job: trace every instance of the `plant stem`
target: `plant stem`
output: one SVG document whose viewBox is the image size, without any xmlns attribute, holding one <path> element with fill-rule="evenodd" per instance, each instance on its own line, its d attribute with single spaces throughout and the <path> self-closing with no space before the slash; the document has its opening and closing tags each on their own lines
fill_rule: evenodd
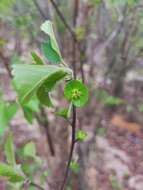
<svg viewBox="0 0 143 190">
<path fill-rule="evenodd" d="M 47 140 L 49 145 L 50 151 L 52 156 L 55 156 L 55 152 L 53 140 L 50 132 L 49 123 L 47 117 L 47 115 L 43 107 L 41 107 L 41 113 L 43 116 L 43 120 L 44 118 L 43 123 L 43 124 L 46 130 L 47 136 Z"/>
<path fill-rule="evenodd" d="M 35 6 L 39 12 L 41 16 L 44 20 L 48 19 L 48 18 L 45 14 L 36 0 L 33 0 L 33 2 Z"/>
<path fill-rule="evenodd" d="M 5 68 L 9 76 L 9 78 L 12 78 L 12 76 L 9 66 L 9 61 L 10 61 L 8 57 L 5 57 L 1 51 L 0 52 L 0 57 Z"/>
<path fill-rule="evenodd" d="M 72 136 L 71 145 L 70 152 L 67 165 L 65 172 L 65 174 L 63 182 L 61 186 L 60 190 L 64 190 L 65 188 L 68 177 L 69 172 L 70 168 L 70 164 L 72 159 L 74 149 L 76 141 L 75 139 L 76 129 L 76 108 L 73 104 L 73 114 L 72 129 Z"/>
<path fill-rule="evenodd" d="M 50 131 L 49 123 L 47 117 L 47 116 L 43 107 L 41 105 L 40 110 L 40 116 L 37 114 L 35 114 L 37 120 L 39 124 L 43 127 L 44 127 L 45 131 L 48 144 L 51 155 L 51 156 L 55 156 L 55 150 L 54 145 Z"/>
<path fill-rule="evenodd" d="M 76 119 L 77 115 L 76 110 L 76 108 L 73 104 L 73 110 L 72 123 L 71 127 L 72 125 L 72 137 L 70 151 L 69 157 L 65 173 L 64 179 L 61 187 L 60 190 L 64 190 L 65 188 L 68 177 L 69 172 L 70 168 L 70 164 L 72 160 L 73 154 L 74 149 L 76 141 Z M 76 39 L 76 38 L 73 37 L 72 46 L 73 51 L 72 52 L 72 62 L 74 74 L 74 79 L 76 79 L 76 52 L 77 44 L 79 45 Z M 76 25 L 76 20 L 78 12 L 78 4 L 79 2 L 75 0 L 74 14 L 73 19 L 73 27 L 77 26 Z"/>
</svg>

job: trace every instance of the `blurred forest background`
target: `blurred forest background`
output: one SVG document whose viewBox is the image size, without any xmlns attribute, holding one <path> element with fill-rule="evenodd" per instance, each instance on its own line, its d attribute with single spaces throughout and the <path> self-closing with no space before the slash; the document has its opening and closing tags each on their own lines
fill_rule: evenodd
<svg viewBox="0 0 143 190">
<path fill-rule="evenodd" d="M 143 97 L 143 0 L 29 0 L 0 0 L 0 161 L 6 161 L 6 148 L 5 144 L 8 134 L 13 133 L 15 155 L 17 163 L 20 164 L 23 170 L 30 178 L 43 186 L 47 190 L 58 190 L 64 175 L 65 167 L 69 153 L 70 137 L 70 127 L 68 127 L 68 123 L 61 118 L 53 115 L 54 110 L 51 108 L 41 108 L 38 102 L 30 102 L 23 111 L 18 107 L 16 99 L 16 94 L 13 88 L 12 81 L 11 67 L 13 64 L 26 63 L 32 63 L 31 51 L 35 51 L 48 63 L 46 59 L 41 53 L 40 44 L 43 40 L 44 36 L 40 30 L 41 24 L 46 20 L 51 20 L 53 24 L 59 46 L 66 63 L 72 68 L 76 69 L 79 78 L 82 78 L 88 87 L 90 96 L 88 103 L 83 109 L 78 109 L 77 120 L 77 126 L 87 132 L 87 137 L 84 142 L 77 143 L 74 155 L 74 160 L 68 181 L 67 190 L 143 190 Z M 57 107 L 66 105 L 62 98 L 64 94 L 59 86 L 58 93 L 53 91 L 54 103 Z M 0 178 L 0 190 L 17 190 L 10 184 Z M 20 189 L 34 190 L 36 187 L 24 185 Z"/>
</svg>

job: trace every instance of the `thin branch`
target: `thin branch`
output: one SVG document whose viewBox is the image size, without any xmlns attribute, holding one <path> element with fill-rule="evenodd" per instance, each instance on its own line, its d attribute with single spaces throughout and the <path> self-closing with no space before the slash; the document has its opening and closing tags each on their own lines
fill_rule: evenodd
<svg viewBox="0 0 143 190">
<path fill-rule="evenodd" d="M 37 1 L 38 0 L 32 0 L 35 6 L 39 12 L 41 16 L 44 20 L 48 19 L 48 18 L 43 11 Z"/>
<path fill-rule="evenodd" d="M 12 75 L 8 64 L 9 62 L 9 58 L 5 57 L 1 51 L 0 52 L 0 58 L 2 61 L 4 66 L 7 71 L 8 74 L 11 79 L 12 77 Z"/>
<path fill-rule="evenodd" d="M 49 0 L 55 9 L 56 11 L 63 23 L 70 33 L 72 37 L 75 41 L 78 41 L 76 37 L 76 35 L 71 27 L 67 22 L 65 18 L 60 10 L 57 5 L 54 1 L 55 0 Z"/>
<path fill-rule="evenodd" d="M 120 13 L 118 17 L 118 20 L 116 24 L 115 28 L 107 38 L 107 40 L 103 43 L 104 44 L 100 46 L 102 47 L 98 49 L 97 52 L 99 54 L 103 51 L 110 45 L 114 42 L 121 32 L 122 30 L 122 28 L 124 25 L 126 15 L 127 7 L 128 9 L 127 5 L 125 5 L 123 10 L 122 14 Z M 108 70 L 107 73 L 105 75 L 109 74 L 108 73 Z M 111 67 L 109 67 L 110 69 L 111 71 Z M 118 12 L 120 11 L 118 10 L 117 10 Z"/>
<path fill-rule="evenodd" d="M 79 10 L 79 0 L 74 0 L 74 11 L 73 18 L 73 22 L 74 28 L 76 26 L 77 22 L 77 18 Z"/>
<path fill-rule="evenodd" d="M 51 134 L 49 130 L 49 123 L 47 117 L 47 115 L 43 107 L 41 107 L 41 115 L 43 116 L 44 120 L 43 119 L 43 124 L 46 130 L 47 138 L 49 145 L 50 151 L 52 156 L 56 155 L 55 154 L 54 144 L 52 138 Z"/>
<path fill-rule="evenodd" d="M 79 41 L 75 41 L 73 38 L 73 56 L 72 54 L 73 58 L 73 63 L 72 63 L 73 65 L 74 73 L 76 73 L 76 53 L 77 47 L 79 51 L 82 56 L 83 51 L 82 51 L 80 42 Z M 75 28 L 77 25 L 77 19 L 79 11 L 79 8 L 80 0 L 74 0 L 74 6 L 73 21 L 73 27 Z M 83 84 L 85 80 L 85 79 L 83 67 L 83 62 L 80 57 L 80 71 Z M 76 78 L 75 75 L 74 77 Z"/>
<path fill-rule="evenodd" d="M 61 186 L 60 190 L 64 190 L 66 185 L 69 173 L 70 168 L 70 164 L 72 160 L 74 148 L 76 143 L 76 119 L 77 115 L 76 108 L 73 104 L 73 108 L 72 113 L 73 113 L 72 118 L 72 137 L 70 151 L 67 165 L 64 178 L 63 182 Z M 76 79 L 76 63 L 75 65 L 76 61 L 76 50 L 77 44 L 79 45 L 75 39 L 74 37 L 73 40 L 73 45 L 72 49 L 73 47 L 72 58 L 72 62 L 74 73 L 74 79 Z M 79 2 L 75 0 L 74 14 L 73 19 L 73 24 L 74 28 L 76 26 L 76 22 L 78 11 L 78 7 L 77 7 Z"/>
<path fill-rule="evenodd" d="M 47 117 L 47 116 L 44 109 L 43 108 L 42 106 L 40 109 L 41 115 L 40 113 L 40 117 L 38 114 L 35 114 L 37 120 L 39 124 L 43 127 L 44 127 L 46 134 L 46 136 L 49 148 L 51 155 L 51 156 L 55 156 L 55 151 L 53 142 L 50 131 L 49 130 L 49 123 Z"/>
<path fill-rule="evenodd" d="M 73 114 L 72 129 L 72 138 L 70 152 L 68 161 L 65 173 L 64 179 L 61 187 L 60 190 L 64 190 L 65 188 L 69 173 L 70 168 L 70 164 L 72 160 L 73 154 L 74 149 L 76 141 L 75 139 L 76 129 L 76 108 L 77 107 L 73 106 Z"/>
<path fill-rule="evenodd" d="M 77 46 L 75 45 L 77 45 L 74 39 L 73 38 L 72 45 L 72 55 L 73 59 L 72 64 L 73 70 L 74 78 L 76 78 L 76 69 L 77 71 L 76 64 L 76 52 Z"/>
<path fill-rule="evenodd" d="M 74 77 L 76 80 L 76 55 L 77 43 L 78 45 L 80 44 L 75 42 L 77 42 L 73 37 L 72 46 L 72 62 L 74 73 Z M 73 17 L 73 26 L 75 29 L 77 22 L 77 18 L 79 6 L 79 0 L 74 0 L 74 4 Z"/>
</svg>

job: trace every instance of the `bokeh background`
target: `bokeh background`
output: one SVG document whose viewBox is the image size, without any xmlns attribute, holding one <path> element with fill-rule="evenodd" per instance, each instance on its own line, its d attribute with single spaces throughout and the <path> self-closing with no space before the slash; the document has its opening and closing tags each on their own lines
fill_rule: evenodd
<svg viewBox="0 0 143 190">
<path fill-rule="evenodd" d="M 67 190 L 143 190 L 143 83 L 143 0 L 31 0 L 0 0 L 0 160 L 5 162 L 5 153 L 4 146 L 6 137 L 9 133 L 13 133 L 15 151 L 17 163 L 21 164 L 24 171 L 29 177 L 45 187 L 48 190 L 58 190 L 63 177 L 69 151 L 71 129 L 66 121 L 59 117 L 54 115 L 55 109 L 51 108 L 40 108 L 38 102 L 32 102 L 27 106 L 23 112 L 16 102 L 16 95 L 12 83 L 11 66 L 14 64 L 23 64 L 32 63 L 31 51 L 37 52 L 46 63 L 49 64 L 41 51 L 40 45 L 45 37 L 40 30 L 40 25 L 46 20 L 51 20 L 53 24 L 59 46 L 66 63 L 72 68 L 76 68 L 78 77 L 83 79 L 89 90 L 90 97 L 87 105 L 82 109 L 78 109 L 77 123 L 77 127 L 86 131 L 87 137 L 85 141 L 77 144 L 73 158 L 76 162 L 70 172 L 70 176 L 68 181 Z M 53 93 L 54 104 L 58 107 L 67 105 L 63 97 L 62 85 Z M 15 187 L 13 187 L 4 180 L 0 178 L 0 190 L 15 190 Z M 36 188 L 26 186 L 20 188 L 31 190 Z M 34 158 L 28 155 L 33 151 L 36 156 Z M 75 36 L 78 42 L 75 43 Z M 56 11 L 60 9 L 60 14 Z"/>
</svg>

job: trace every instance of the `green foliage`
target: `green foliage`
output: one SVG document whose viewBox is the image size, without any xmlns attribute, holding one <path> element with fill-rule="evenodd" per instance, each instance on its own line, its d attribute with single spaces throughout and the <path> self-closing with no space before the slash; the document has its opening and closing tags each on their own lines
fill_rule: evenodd
<svg viewBox="0 0 143 190">
<path fill-rule="evenodd" d="M 94 92 L 95 98 L 96 96 L 97 101 L 104 101 L 104 98 L 105 100 L 108 96 L 108 92 L 106 90 L 102 89 L 98 88 L 100 89 L 96 89 Z"/>
<path fill-rule="evenodd" d="M 12 165 L 13 166 L 14 166 L 16 165 L 15 156 L 14 148 L 13 143 L 13 138 L 11 133 L 7 138 L 5 144 L 4 148 L 5 152 L 6 159 L 8 164 Z"/>
<path fill-rule="evenodd" d="M 24 160 L 21 166 L 22 170 L 27 177 L 31 180 L 32 180 L 32 176 L 38 171 L 38 173 L 41 167 L 41 165 L 40 165 L 36 162 L 35 161 L 32 157 L 32 163 L 33 164 L 29 164 L 28 159 L 28 158 L 27 158 L 23 156 L 25 160 L 25 162 Z M 30 157 L 29 160 L 30 159 L 31 159 Z"/>
<path fill-rule="evenodd" d="M 4 150 L 6 158 L 8 164 L 2 163 L 0 163 L 0 177 L 3 177 L 9 181 L 9 182 L 14 183 L 21 182 L 25 180 L 25 177 L 21 169 L 21 166 L 16 164 L 15 155 L 13 140 L 13 137 L 11 133 L 10 133 L 7 138 L 4 146 Z"/>
<path fill-rule="evenodd" d="M 18 109 L 18 105 L 14 102 L 7 102 L 6 105 L 7 119 L 10 121 L 12 118 L 16 113 Z"/>
<path fill-rule="evenodd" d="M 35 64 L 40 65 L 44 65 L 43 61 L 42 60 L 35 52 L 31 52 L 31 55 Z"/>
<path fill-rule="evenodd" d="M 10 8 L 11 8 L 15 1 L 16 0 L 0 0 L 0 10 L 6 10 Z"/>
<path fill-rule="evenodd" d="M 25 119 L 30 123 L 28 124 L 32 124 L 33 118 L 33 113 L 30 108 L 26 107 L 28 106 L 23 106 L 22 108 Z"/>
<path fill-rule="evenodd" d="M 115 6 L 125 6 L 123 5 L 128 4 L 128 6 L 133 6 L 141 1 L 139 0 L 108 0 L 107 2 L 110 7 Z"/>
<path fill-rule="evenodd" d="M 4 46 L 6 44 L 6 40 L 0 37 L 0 48 Z"/>
<path fill-rule="evenodd" d="M 61 108 L 56 112 L 56 116 L 57 115 L 66 119 L 70 118 L 71 112 L 72 104 L 70 104 L 69 108 Z"/>
<path fill-rule="evenodd" d="M 71 161 L 70 166 L 71 171 L 75 173 L 78 173 L 80 169 L 80 168 L 79 164 L 75 161 L 73 161 L 75 160 Z"/>
<path fill-rule="evenodd" d="M 99 0 L 88 0 L 88 3 L 92 6 L 94 6 L 99 4 L 103 1 Z"/>
<path fill-rule="evenodd" d="M 88 134 L 84 131 L 79 129 L 79 130 L 76 131 L 76 140 L 80 141 L 84 141 L 86 139 L 87 135 Z"/>
<path fill-rule="evenodd" d="M 16 114 L 17 110 L 17 104 L 13 102 L 11 103 L 3 101 L 1 101 L 0 104 L 0 135 L 2 135 L 5 130 L 5 129 L 8 125 L 8 124 L 12 117 Z"/>
<path fill-rule="evenodd" d="M 119 182 L 116 176 L 112 175 L 111 174 L 109 178 L 113 189 L 116 190 L 122 190 L 121 184 Z"/>
<path fill-rule="evenodd" d="M 35 95 L 34 97 L 30 99 L 30 101 L 25 105 L 33 112 L 39 112 L 39 103 L 40 105 L 39 101 Z"/>
<path fill-rule="evenodd" d="M 44 33 L 48 34 L 49 38 L 47 41 L 42 43 L 42 50 L 44 54 L 47 58 L 50 61 L 56 63 L 61 61 L 62 60 L 60 51 L 57 43 L 56 40 L 53 29 L 52 24 L 50 21 L 46 21 L 41 25 L 41 29 Z"/>
<path fill-rule="evenodd" d="M 25 14 L 27 15 L 19 15 L 21 16 L 18 15 L 14 17 L 13 24 L 16 28 L 20 29 L 24 29 L 23 30 L 27 28 L 25 27 L 29 27 L 28 26 L 31 21 L 31 18 L 29 14 Z"/>
<path fill-rule="evenodd" d="M 50 171 L 44 171 L 43 174 L 43 176 L 48 177 L 50 175 L 49 172 Z"/>
<path fill-rule="evenodd" d="M 59 56 L 57 56 L 57 54 L 53 49 L 51 46 L 50 40 L 48 39 L 47 41 L 42 43 L 41 45 L 41 49 L 46 58 L 50 61 L 54 63 L 60 62 L 61 58 L 60 60 Z"/>
<path fill-rule="evenodd" d="M 87 103 L 88 99 L 88 92 L 87 88 L 83 83 L 78 80 L 72 80 L 68 82 L 65 86 L 64 91 L 64 95 L 67 99 L 73 103 L 73 105 L 78 106 L 76 107 L 81 107 L 85 105 Z"/>
<path fill-rule="evenodd" d="M 27 65 L 23 64 L 25 65 L 14 65 L 13 67 L 13 71 L 12 71 L 14 78 L 14 83 L 16 87 L 16 89 L 18 93 L 20 103 L 23 104 L 27 103 L 35 93 L 36 95 L 37 91 L 46 85 L 47 88 L 46 89 L 47 94 L 55 86 L 56 82 L 60 80 L 65 77 L 65 76 L 71 72 L 70 69 L 68 69 L 64 67 L 59 67 L 51 65 Z"/>
<path fill-rule="evenodd" d="M 18 99 L 23 111 L 25 117 L 29 123 L 32 123 L 33 117 L 34 112 L 38 113 L 40 105 L 44 105 L 50 107 L 54 107 L 50 98 L 50 94 L 57 82 L 67 77 L 68 81 L 65 85 L 64 90 L 64 95 L 70 102 L 69 108 L 60 108 L 56 114 L 68 120 L 71 114 L 71 109 L 73 105 L 78 107 L 82 107 L 87 103 L 88 99 L 88 92 L 87 88 L 81 81 L 77 80 L 72 80 L 73 76 L 73 72 L 64 62 L 61 56 L 56 40 L 53 30 L 52 25 L 50 21 L 47 21 L 42 24 L 41 29 L 44 33 L 48 34 L 48 41 L 42 43 L 42 49 L 47 59 L 53 63 L 61 62 L 61 64 L 57 66 L 53 65 L 45 65 L 39 56 L 34 52 L 31 53 L 35 64 L 16 64 L 12 66 L 12 75 L 14 76 L 13 83 L 18 95 Z M 22 154 L 22 159 L 25 161 L 22 165 L 22 169 L 29 177 L 29 179 L 32 179 L 32 175 L 42 163 L 41 159 L 36 155 L 36 148 L 34 142 L 28 142 L 23 148 L 21 152 Z M 82 141 L 86 138 L 87 134 L 81 130 L 77 130 L 76 135 L 76 141 Z M 70 168 L 73 172 L 77 173 L 80 167 L 74 160 L 70 164 Z M 36 163 L 29 166 L 26 161 L 31 161 L 31 159 Z M 43 181 L 46 177 L 43 172 L 40 179 Z"/>
<path fill-rule="evenodd" d="M 36 189 L 32 186 L 30 186 L 29 185 L 28 190 L 34 190 Z"/>
<path fill-rule="evenodd" d="M 106 134 L 107 129 L 105 128 L 97 128 L 96 130 L 96 134 L 99 136 L 105 136 Z"/>
<path fill-rule="evenodd" d="M 85 32 L 86 32 L 85 28 L 80 26 L 81 27 L 76 27 L 75 29 L 75 33 L 78 40 L 83 40 L 85 37 Z"/>
<path fill-rule="evenodd" d="M 109 96 L 104 100 L 104 104 L 110 106 L 117 105 L 115 106 L 122 104 L 123 101 L 119 98 L 114 96 Z"/>
<path fill-rule="evenodd" d="M 18 53 L 13 53 L 11 56 L 10 65 L 19 64 L 23 64 L 23 62 L 20 56 L 18 55 L 16 54 Z"/>
<path fill-rule="evenodd" d="M 108 106 L 112 106 L 117 105 L 115 106 L 122 104 L 123 102 L 123 100 L 115 96 L 112 96 L 108 94 L 108 92 L 102 89 L 96 89 L 94 94 L 96 97 L 97 101 L 99 101 Z"/>
<path fill-rule="evenodd" d="M 34 98 L 31 98 L 29 102 L 25 105 L 22 106 L 23 113 L 26 120 L 31 124 L 32 124 L 33 120 L 33 115 L 34 113 L 38 113 L 39 111 L 39 102 L 37 98 L 36 97 L 32 97 Z"/>
<path fill-rule="evenodd" d="M 133 111 L 133 106 L 129 104 L 126 106 L 126 109 L 129 114 L 130 113 Z"/>
<path fill-rule="evenodd" d="M 39 165 L 41 165 L 42 161 L 36 154 L 36 147 L 34 142 L 30 142 L 26 144 L 25 145 L 23 149 L 23 156 L 27 158 L 31 158 Z"/>
<path fill-rule="evenodd" d="M 138 109 L 140 113 L 141 112 L 142 114 L 143 110 L 143 103 L 142 103 L 138 105 Z"/>
<path fill-rule="evenodd" d="M 46 105 L 44 106 L 52 107 L 53 105 L 52 100 L 51 102 L 50 94 L 48 94 L 47 86 L 46 85 L 42 85 L 37 92 L 37 96 L 41 104 Z"/>
<path fill-rule="evenodd" d="M 23 181 L 24 180 L 24 176 L 19 172 L 21 171 L 17 171 L 19 170 L 15 168 L 10 165 L 4 163 L 0 163 L 0 176 L 5 178 L 9 181 L 14 183 Z"/>
<path fill-rule="evenodd" d="M 1 102 L 3 103 L 0 103 L 0 135 L 3 134 L 4 131 L 8 124 L 7 114 L 6 109 L 5 103 Z"/>
<path fill-rule="evenodd" d="M 34 143 L 32 142 L 27 143 L 24 147 L 24 156 L 31 157 L 35 157 L 36 153 L 36 148 Z"/>
<path fill-rule="evenodd" d="M 46 170 L 43 172 L 42 173 L 40 177 L 40 180 L 41 184 L 45 184 L 44 183 L 46 179 L 46 178 L 50 176 L 50 172 Z"/>
<path fill-rule="evenodd" d="M 56 116 L 57 115 L 66 119 L 69 117 L 68 114 L 68 108 L 61 108 L 56 112 Z"/>
</svg>

